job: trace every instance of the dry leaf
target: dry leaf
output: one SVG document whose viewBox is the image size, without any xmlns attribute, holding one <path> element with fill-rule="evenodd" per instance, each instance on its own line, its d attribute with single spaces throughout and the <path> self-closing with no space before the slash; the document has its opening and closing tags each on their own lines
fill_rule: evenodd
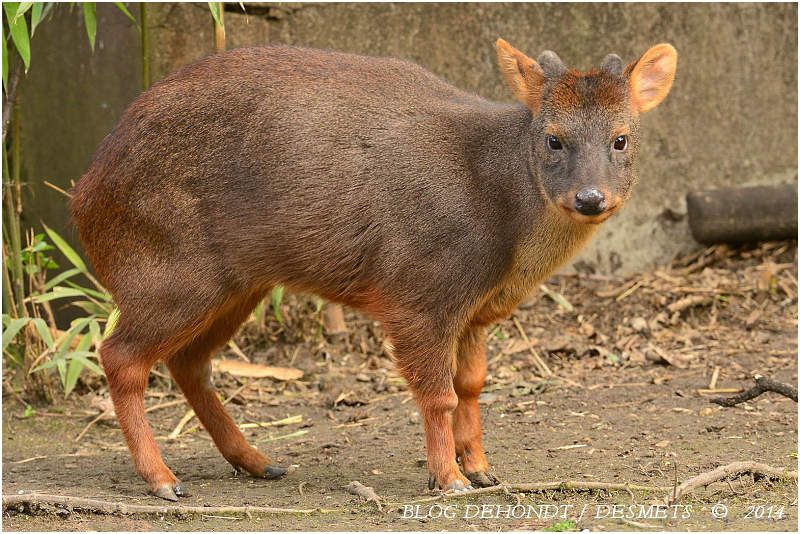
<svg viewBox="0 0 800 534">
<path fill-rule="evenodd" d="M 268 366 L 236 360 L 216 359 L 211 362 L 213 370 L 217 372 L 226 372 L 234 376 L 253 378 L 261 378 L 268 377 L 284 381 L 302 379 L 304 372 L 296 368 L 278 367 Z"/>
</svg>

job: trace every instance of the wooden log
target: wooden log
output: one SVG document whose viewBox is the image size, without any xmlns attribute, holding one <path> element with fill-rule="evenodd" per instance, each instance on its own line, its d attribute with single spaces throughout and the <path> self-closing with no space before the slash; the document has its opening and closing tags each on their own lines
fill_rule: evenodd
<svg viewBox="0 0 800 534">
<path fill-rule="evenodd" d="M 687 194 L 688 221 L 693 236 L 698 242 L 709 245 L 720 243 L 742 243 L 797 238 L 798 187 L 796 182 L 792 184 L 785 184 L 770 186 L 734 187 Z"/>
</svg>

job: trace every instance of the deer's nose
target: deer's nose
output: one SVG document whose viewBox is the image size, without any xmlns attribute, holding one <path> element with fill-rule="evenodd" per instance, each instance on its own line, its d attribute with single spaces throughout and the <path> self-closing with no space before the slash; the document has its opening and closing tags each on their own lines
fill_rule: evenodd
<svg viewBox="0 0 800 534">
<path fill-rule="evenodd" d="M 586 187 L 577 192 L 575 199 L 575 210 L 581 214 L 589 216 L 601 214 L 605 209 L 605 198 L 602 192 L 593 187 Z"/>
</svg>

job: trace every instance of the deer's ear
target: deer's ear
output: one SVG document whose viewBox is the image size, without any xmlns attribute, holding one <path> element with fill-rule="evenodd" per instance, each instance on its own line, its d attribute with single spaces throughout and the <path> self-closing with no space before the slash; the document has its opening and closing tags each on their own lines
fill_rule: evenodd
<svg viewBox="0 0 800 534">
<path fill-rule="evenodd" d="M 516 98 L 537 115 L 541 104 L 541 91 L 544 80 L 544 75 L 542 69 L 538 63 L 514 48 L 501 38 L 495 42 L 499 67 L 506 81 Z"/>
<path fill-rule="evenodd" d="M 632 98 L 632 104 L 637 112 L 643 113 L 656 107 L 667 95 L 672 85 L 677 65 L 677 52 L 672 45 L 664 43 L 653 46 L 635 62 L 628 65 L 625 72 L 628 77 Z"/>
</svg>

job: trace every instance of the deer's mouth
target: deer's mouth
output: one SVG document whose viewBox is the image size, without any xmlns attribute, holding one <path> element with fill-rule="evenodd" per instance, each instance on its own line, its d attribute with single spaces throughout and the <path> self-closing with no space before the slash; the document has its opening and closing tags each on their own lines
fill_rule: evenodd
<svg viewBox="0 0 800 534">
<path fill-rule="evenodd" d="M 617 212 L 623 203 L 619 201 L 615 201 L 613 205 L 604 207 L 603 211 L 596 214 L 588 215 L 578 212 L 574 206 L 567 202 L 561 201 L 558 204 L 560 209 L 571 219 L 576 222 L 582 224 L 600 224 Z"/>
</svg>

